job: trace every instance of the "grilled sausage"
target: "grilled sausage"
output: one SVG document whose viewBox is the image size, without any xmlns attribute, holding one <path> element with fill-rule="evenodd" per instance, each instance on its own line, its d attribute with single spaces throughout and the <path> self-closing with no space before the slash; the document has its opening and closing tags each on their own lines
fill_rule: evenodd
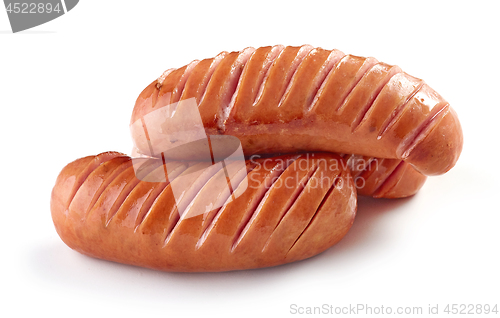
<svg viewBox="0 0 500 318">
<path fill-rule="evenodd" d="M 344 156 L 351 172 L 357 191 L 358 195 L 369 196 L 377 198 L 401 198 L 411 196 L 417 193 L 426 181 L 426 177 L 417 171 L 409 164 L 403 160 L 378 158 L 355 155 Z"/>
<path fill-rule="evenodd" d="M 213 58 L 193 62 L 181 68 L 168 70 L 159 78 L 146 87 L 137 99 L 131 120 L 132 137 L 139 151 L 155 156 L 150 151 L 149 136 L 136 125 L 148 114 L 165 106 L 193 98 L 197 104 L 206 133 L 210 135 L 222 134 L 235 136 L 241 140 L 246 157 L 258 153 L 282 153 L 302 151 L 323 151 L 404 160 L 424 175 L 436 175 L 444 173 L 454 166 L 461 152 L 463 141 L 461 127 L 456 113 L 441 96 L 421 80 L 405 73 L 398 67 L 379 62 L 373 58 L 366 58 L 345 54 L 337 50 L 326 50 L 305 45 L 301 47 L 275 47 L 248 48 L 240 52 L 223 52 Z"/>
<path fill-rule="evenodd" d="M 197 163 L 133 159 L 115 151 L 79 159 L 67 165 L 60 173 L 52 192 L 51 203 L 52 218 L 59 235 L 68 246 L 88 256 L 166 271 L 224 271 L 273 266 L 303 259 L 316 255 L 336 243 L 347 233 L 353 222 L 356 210 L 356 192 L 344 159 L 336 155 L 324 153 L 287 155 L 246 161 L 241 168 L 230 170 L 234 163 L 228 161 L 223 169 L 211 162 Z M 159 175 L 165 178 L 156 182 L 150 182 Z M 178 198 L 174 193 L 183 193 Z"/>
</svg>

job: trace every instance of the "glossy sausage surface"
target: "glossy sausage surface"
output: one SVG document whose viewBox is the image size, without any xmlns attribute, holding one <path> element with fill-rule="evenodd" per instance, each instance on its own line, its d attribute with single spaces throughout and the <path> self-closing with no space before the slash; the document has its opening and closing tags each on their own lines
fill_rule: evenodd
<svg viewBox="0 0 500 318">
<path fill-rule="evenodd" d="M 356 190 L 345 160 L 336 155 L 324 153 L 287 155 L 246 161 L 242 168 L 231 170 L 232 162 L 226 162 L 224 170 L 211 163 L 167 162 L 152 160 L 139 161 L 114 151 L 75 160 L 61 171 L 52 192 L 51 203 L 52 218 L 59 235 L 68 246 L 82 253 L 93 257 L 166 271 L 224 271 L 273 266 L 308 258 L 325 250 L 339 241 L 351 227 L 356 213 Z M 163 180 L 152 181 L 165 171 L 169 171 Z M 233 185 L 228 191 L 227 184 Z"/>
<path fill-rule="evenodd" d="M 275 47 L 248 48 L 240 52 L 223 52 L 214 58 L 193 62 L 181 68 L 168 70 L 144 90 L 137 99 L 131 120 L 134 143 L 141 152 L 148 153 L 152 149 L 144 137 L 144 132 L 133 125 L 155 110 L 192 98 L 196 101 L 206 133 L 236 136 L 242 143 L 246 156 L 259 153 L 281 153 L 303 151 L 322 151 L 403 160 L 425 175 L 436 175 L 444 173 L 454 166 L 461 152 L 463 141 L 461 126 L 455 112 L 441 96 L 421 80 L 405 73 L 398 67 L 379 62 L 375 59 L 345 54 L 337 50 L 326 50 L 305 45 L 301 47 Z"/>
</svg>

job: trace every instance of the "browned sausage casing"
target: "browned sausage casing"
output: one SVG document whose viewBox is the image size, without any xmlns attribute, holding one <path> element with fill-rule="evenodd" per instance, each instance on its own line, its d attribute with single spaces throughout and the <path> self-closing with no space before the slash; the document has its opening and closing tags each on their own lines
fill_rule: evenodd
<svg viewBox="0 0 500 318">
<path fill-rule="evenodd" d="M 343 156 L 346 160 L 356 186 L 358 195 L 369 196 L 376 198 L 401 198 L 411 196 L 417 193 L 426 181 L 426 177 L 417 171 L 409 164 L 403 160 L 378 158 L 355 155 Z"/>
<path fill-rule="evenodd" d="M 199 177 L 190 179 L 190 173 L 199 166 L 183 162 L 168 162 L 164 164 L 147 166 L 145 176 L 169 166 L 169 179 L 163 182 L 149 182 L 137 178 L 131 158 L 115 151 L 79 159 L 67 165 L 59 175 L 52 193 L 51 204 L 52 217 L 58 234 L 68 246 L 84 254 L 103 259 L 167 271 L 223 271 L 273 266 L 307 258 L 319 253 L 336 243 L 347 233 L 353 222 L 356 210 L 356 192 L 352 178 L 341 157 L 326 153 L 291 155 L 247 161 L 242 169 L 246 169 L 247 177 L 240 180 L 231 193 L 219 189 L 216 180 L 224 177 L 221 170 L 213 169 Z M 223 206 L 201 214 L 191 213 L 214 193 Z M 172 188 L 179 186 L 178 180 L 185 176 L 182 201 L 176 204 Z M 241 185 L 247 180 L 246 189 Z M 179 214 L 180 205 L 185 206 Z M 234 200 L 227 199 L 234 194 Z M 205 167 L 214 167 L 209 163 Z"/>
<path fill-rule="evenodd" d="M 193 62 L 181 68 L 168 70 L 141 93 L 135 105 L 131 122 L 135 122 L 150 112 L 167 105 L 191 98 L 196 99 L 206 132 L 211 135 L 222 134 L 236 136 L 241 140 L 245 154 L 309 151 L 323 151 L 404 160 L 424 175 L 436 175 L 444 173 L 453 167 L 461 152 L 463 141 L 461 127 L 456 113 L 441 96 L 421 80 L 405 73 L 398 67 L 379 62 L 375 59 L 348 55 L 336 50 L 326 50 L 305 45 L 301 47 L 275 47 L 248 48 L 240 52 L 223 52 L 214 58 Z M 143 153 L 148 153 L 148 145 L 138 136 L 144 132 L 131 130 L 136 147 Z"/>
</svg>

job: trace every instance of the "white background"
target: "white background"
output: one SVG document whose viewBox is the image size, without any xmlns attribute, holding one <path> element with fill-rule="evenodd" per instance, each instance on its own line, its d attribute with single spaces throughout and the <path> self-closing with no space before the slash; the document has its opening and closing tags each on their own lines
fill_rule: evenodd
<svg viewBox="0 0 500 318">
<path fill-rule="evenodd" d="M 446 304 L 500 304 L 499 223 L 500 219 L 498 173 L 500 97 L 500 57 L 498 6 L 495 1 L 483 2 L 325 1 L 277 2 L 265 1 L 190 2 L 174 1 L 100 1 L 82 0 L 71 12 L 51 22 L 18 34 L 12 34 L 5 10 L 0 9 L 0 74 L 2 198 L 1 261 L 2 309 L 16 316 L 48 314 L 52 317 L 97 317 L 107 315 L 127 317 L 212 317 L 293 317 L 289 306 L 345 306 L 363 304 L 374 307 L 422 306 L 426 313 L 429 304 L 438 305 L 441 312 Z M 360 199 L 357 218 L 350 232 L 340 243 L 320 255 L 304 261 L 273 268 L 223 273 L 165 273 L 89 258 L 69 249 L 59 238 L 52 224 L 49 206 L 51 189 L 60 170 L 68 163 L 80 157 L 111 150 L 129 153 L 132 145 L 128 125 L 135 100 L 143 88 L 168 68 L 182 66 L 190 61 L 214 56 L 220 52 L 275 44 L 296 45 L 309 44 L 363 56 L 373 56 L 386 63 L 399 65 L 408 73 L 423 79 L 449 101 L 459 115 L 465 136 L 463 153 L 455 169 L 442 176 L 429 178 L 422 190 L 413 198 L 401 200 L 378 200 Z"/>
</svg>

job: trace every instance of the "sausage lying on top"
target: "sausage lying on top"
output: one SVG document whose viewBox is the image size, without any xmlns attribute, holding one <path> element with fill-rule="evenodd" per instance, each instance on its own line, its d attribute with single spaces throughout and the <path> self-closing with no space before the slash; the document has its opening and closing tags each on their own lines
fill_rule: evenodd
<svg viewBox="0 0 500 318">
<path fill-rule="evenodd" d="M 241 141 L 245 155 L 268 153 L 286 153 L 300 151 L 324 151 L 403 160 L 425 175 L 437 175 L 445 173 L 454 166 L 461 152 L 463 139 L 460 123 L 455 112 L 441 96 L 421 80 L 405 73 L 398 67 L 379 62 L 373 58 L 366 58 L 345 54 L 337 50 L 326 50 L 305 45 L 301 47 L 275 47 L 248 48 L 239 52 L 223 52 L 213 58 L 193 62 L 181 68 L 168 70 L 159 78 L 146 87 L 137 100 L 131 120 L 133 140 L 139 151 L 146 154 L 150 151 L 142 130 L 133 125 L 150 112 L 180 101 L 195 98 L 207 135 L 233 135 Z"/>
</svg>

